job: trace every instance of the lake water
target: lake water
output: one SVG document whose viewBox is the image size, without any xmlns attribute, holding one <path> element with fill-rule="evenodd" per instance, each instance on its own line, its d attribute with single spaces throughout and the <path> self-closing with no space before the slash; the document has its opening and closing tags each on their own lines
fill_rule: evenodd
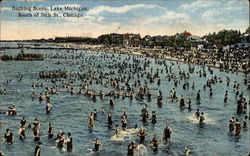
<svg viewBox="0 0 250 156">
<path fill-rule="evenodd" d="M 233 88 L 233 82 L 236 81 L 240 84 L 240 93 L 241 91 L 249 102 L 249 91 L 243 83 L 246 76 L 242 73 L 220 72 L 219 69 L 213 68 L 213 75 L 207 71 L 207 67 L 204 67 L 207 72 L 207 77 L 199 77 L 196 72 L 204 68 L 200 66 L 195 66 L 195 72 L 191 74 L 189 79 L 187 80 L 190 84 L 190 88 L 185 91 L 182 87 L 184 80 L 181 80 L 176 88 L 177 96 L 183 96 L 192 100 L 192 111 L 188 111 L 187 109 L 181 110 L 179 106 L 179 102 L 169 102 L 168 97 L 169 92 L 174 86 L 173 81 L 168 81 L 164 65 L 155 63 L 155 59 L 145 58 L 151 62 L 147 68 L 146 72 L 156 73 L 156 69 L 164 69 L 164 73 L 160 74 L 161 84 L 159 87 L 156 82 L 147 84 L 152 94 L 152 99 L 150 103 L 146 98 L 143 100 L 115 98 L 115 105 L 114 109 L 109 107 L 109 101 L 110 97 L 105 97 L 102 101 L 98 96 L 96 103 L 90 98 L 83 95 L 77 94 L 70 95 L 62 86 L 62 81 L 55 82 L 59 89 L 59 94 L 51 96 L 50 100 L 53 105 L 52 111 L 48 114 L 45 113 L 45 103 L 38 100 L 38 96 L 33 101 L 31 97 L 32 92 L 35 91 L 37 95 L 45 91 L 45 85 L 51 86 L 56 85 L 49 80 L 39 78 L 38 73 L 41 71 L 65 70 L 74 73 L 84 73 L 89 70 L 98 74 L 100 71 L 107 73 L 114 70 L 114 73 L 105 77 L 116 78 L 120 77 L 116 63 L 125 62 L 132 64 L 132 55 L 108 54 L 98 52 L 79 50 L 42 50 L 26 49 L 24 53 L 41 53 L 49 55 L 44 61 L 8 61 L 4 62 L 0 60 L 0 89 L 6 88 L 8 92 L 4 95 L 0 95 L 0 100 L 1 112 L 7 111 L 9 105 L 15 105 L 17 109 L 17 116 L 0 115 L 1 119 L 0 133 L 1 141 L 0 149 L 8 155 L 15 156 L 28 156 L 33 154 L 36 144 L 32 137 L 33 132 L 29 129 L 26 130 L 27 138 L 23 141 L 19 140 L 18 132 L 20 119 L 25 116 L 28 124 L 33 123 L 34 118 L 38 118 L 41 122 L 41 127 L 42 155 L 50 156 L 55 155 L 126 155 L 127 151 L 127 146 L 133 139 L 137 144 L 140 140 L 134 132 L 123 141 L 119 142 L 112 141 L 111 138 L 115 131 L 108 128 L 106 115 L 98 112 L 95 125 L 92 131 L 87 127 L 87 119 L 91 111 L 104 109 L 112 113 L 114 122 L 113 129 L 115 124 L 121 125 L 120 118 L 125 107 L 128 112 L 128 126 L 133 127 L 136 123 L 139 127 L 145 127 L 147 134 L 146 143 L 152 140 L 154 134 L 157 134 L 160 141 L 162 141 L 162 135 L 165 124 L 169 124 L 173 130 L 170 143 L 167 145 L 160 143 L 158 152 L 156 153 L 146 144 L 148 155 L 182 155 L 185 145 L 188 145 L 191 150 L 191 155 L 243 155 L 249 152 L 249 130 L 243 128 L 239 137 L 229 133 L 228 122 L 231 116 L 235 116 L 243 123 L 244 114 L 240 115 L 236 114 L 237 105 Z M 54 137 L 60 128 L 65 132 L 71 132 L 73 137 L 73 152 L 60 151 L 55 147 L 56 143 L 52 140 L 47 140 L 48 123 L 51 122 L 55 130 Z M 153 110 L 157 115 L 157 123 L 153 126 L 150 122 L 146 125 L 142 123 L 141 110 L 144 104 L 148 105 L 150 117 Z M 217 83 L 212 86 L 214 95 L 210 98 L 208 88 L 203 89 L 204 83 L 216 75 L 222 79 L 222 83 Z M 188 72 L 188 65 L 184 63 L 178 63 L 165 60 L 169 68 L 172 63 L 172 72 L 178 76 L 179 68 Z M 202 128 L 195 119 L 193 121 L 193 116 L 197 108 L 204 112 L 206 117 L 205 124 Z M 98 84 L 94 82 L 88 87 L 98 92 L 102 90 L 106 93 L 116 89 L 111 86 Z M 11 145 L 3 143 L 3 136 L 7 128 L 10 128 L 15 137 L 15 142 Z M 98 153 L 89 153 L 88 150 L 94 146 L 92 142 L 90 142 L 98 137 L 103 145 Z M 160 109 L 157 105 L 157 96 L 160 89 L 163 94 L 163 105 Z M 75 90 L 79 90 L 81 81 L 79 79 L 70 84 Z M 21 49 L 6 49 L 5 54 L 18 54 Z M 197 105 L 195 100 L 197 91 L 201 89 L 201 103 Z M 32 89 L 32 83 L 37 81 L 44 86 Z M 2 41 L 1 46 L 16 46 L 18 43 L 3 43 Z M 228 100 L 226 105 L 223 100 L 226 89 L 228 92 Z M 141 75 L 141 73 L 136 73 L 129 83 L 132 85 L 137 78 L 137 74 Z M 68 58 L 51 58 L 51 56 L 57 54 Z M 227 75 L 230 79 L 230 86 L 226 86 L 226 79 Z M 145 57 L 134 56 L 137 60 L 144 61 Z M 145 76 L 139 80 L 144 84 L 144 79 L 148 81 Z M 22 81 L 18 82 L 19 75 L 23 75 Z M 191 88 L 192 82 L 195 82 L 195 89 Z M 70 56 L 80 56 L 80 58 L 74 58 Z M 129 72 L 130 68 L 126 68 L 125 71 Z M 121 76 L 129 76 L 122 73 Z M 10 83 L 5 82 L 12 79 Z M 64 81 L 69 81 L 69 77 Z M 138 92 L 138 87 L 134 89 Z M 19 93 L 15 92 L 18 88 Z M 52 46 L 44 44 L 43 46 Z M 142 62 L 139 66 L 143 66 Z"/>
</svg>

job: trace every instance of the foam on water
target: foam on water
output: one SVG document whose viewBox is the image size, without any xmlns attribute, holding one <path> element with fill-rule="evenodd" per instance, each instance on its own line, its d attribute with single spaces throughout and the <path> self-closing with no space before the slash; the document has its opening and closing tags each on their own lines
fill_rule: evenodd
<svg viewBox="0 0 250 156">
<path fill-rule="evenodd" d="M 140 145 L 137 145 L 136 152 L 133 154 L 136 156 L 147 156 L 148 154 L 146 147 L 142 144 L 138 144 Z"/>
<path fill-rule="evenodd" d="M 110 140 L 112 141 L 121 142 L 126 140 L 130 140 L 131 136 L 140 130 L 138 128 L 134 129 L 136 128 L 132 128 L 130 129 L 126 129 L 125 131 L 123 130 L 119 131 L 118 137 L 116 134 L 111 137 Z"/>
<path fill-rule="evenodd" d="M 199 123 L 199 119 L 194 116 L 195 115 L 189 115 L 191 116 L 187 116 L 186 118 L 193 123 Z M 207 116 L 209 115 L 204 115 L 205 118 L 204 123 L 209 124 L 215 124 L 215 120 L 214 120 L 209 117 Z"/>
</svg>

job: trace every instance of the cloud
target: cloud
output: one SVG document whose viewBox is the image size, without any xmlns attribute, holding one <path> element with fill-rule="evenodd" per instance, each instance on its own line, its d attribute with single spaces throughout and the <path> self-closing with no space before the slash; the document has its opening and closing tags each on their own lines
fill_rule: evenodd
<svg viewBox="0 0 250 156">
<path fill-rule="evenodd" d="M 134 5 L 125 5 L 121 7 L 117 7 L 103 6 L 98 6 L 94 8 L 89 10 L 87 13 L 89 15 L 97 15 L 103 12 L 118 13 L 123 13 L 127 12 L 131 10 L 138 9 L 146 9 L 155 8 L 162 9 L 164 8 L 157 5 L 153 5 L 141 4 L 136 4 Z"/>
<path fill-rule="evenodd" d="M 184 4 L 180 6 L 180 9 L 182 9 L 186 11 L 196 11 L 198 9 L 206 8 L 213 5 L 215 3 L 214 1 L 210 2 L 212 1 L 208 2 L 210 1 L 196 1 L 190 4 Z"/>
</svg>

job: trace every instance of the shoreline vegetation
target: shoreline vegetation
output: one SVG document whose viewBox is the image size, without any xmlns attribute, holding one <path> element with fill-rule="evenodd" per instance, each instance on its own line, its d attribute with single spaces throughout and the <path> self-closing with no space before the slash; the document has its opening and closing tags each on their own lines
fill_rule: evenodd
<svg viewBox="0 0 250 156">
<path fill-rule="evenodd" d="M 137 55 L 147 57 L 162 59 L 173 61 L 177 61 L 184 62 L 189 64 L 204 65 L 209 67 L 213 67 L 218 68 L 221 70 L 231 71 L 236 72 L 242 72 L 246 74 L 250 73 L 250 62 L 247 56 L 245 58 L 243 54 L 244 59 L 238 58 L 234 56 L 229 57 L 231 58 L 227 58 L 221 59 L 223 58 L 218 57 L 219 53 L 217 50 L 213 50 L 209 52 L 203 53 L 205 52 L 195 52 L 194 50 L 186 51 L 185 49 L 177 50 L 172 48 L 166 49 L 167 48 L 161 49 L 150 48 L 134 47 L 114 47 L 103 45 L 80 44 L 76 43 L 57 43 L 60 45 L 64 47 L 66 47 L 70 49 L 80 49 L 93 51 L 98 52 L 102 52 L 120 54 L 124 54 Z M 241 57 L 243 56 L 239 54 L 243 51 L 237 50 L 235 54 L 232 55 L 237 55 L 238 53 Z"/>
</svg>

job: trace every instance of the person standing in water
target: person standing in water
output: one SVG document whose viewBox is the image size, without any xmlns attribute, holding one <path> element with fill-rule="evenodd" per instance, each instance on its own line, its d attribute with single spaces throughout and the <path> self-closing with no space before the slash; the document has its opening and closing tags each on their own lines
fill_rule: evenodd
<svg viewBox="0 0 250 156">
<path fill-rule="evenodd" d="M 122 116 L 121 120 L 122 124 L 122 128 L 124 131 L 127 127 L 127 120 L 125 116 Z"/>
<path fill-rule="evenodd" d="M 153 151 L 158 151 L 158 143 L 159 145 L 158 139 L 156 134 L 155 133 L 154 137 L 150 143 L 153 143 Z"/>
<path fill-rule="evenodd" d="M 133 156 L 134 155 L 134 151 L 136 148 L 135 142 L 133 141 L 128 145 L 127 154 L 129 156 Z"/>
<path fill-rule="evenodd" d="M 169 141 L 171 136 L 172 130 L 167 124 L 166 126 L 163 133 L 163 141 L 166 143 Z"/>
<path fill-rule="evenodd" d="M 99 148 L 101 144 L 98 138 L 97 137 L 94 145 L 94 149 L 93 147 L 92 151 L 95 152 L 99 151 Z"/>
<path fill-rule="evenodd" d="M 90 129 L 93 128 L 94 124 L 94 119 L 93 112 L 91 112 L 90 116 L 88 118 L 88 126 Z"/>
<path fill-rule="evenodd" d="M 199 122 L 200 124 L 204 124 L 205 116 L 204 118 L 204 113 L 202 111 L 201 114 L 199 118 Z"/>
<path fill-rule="evenodd" d="M 57 146 L 60 150 L 61 149 L 63 148 L 64 140 L 65 140 L 64 136 L 64 132 L 62 132 L 62 133 L 58 140 Z"/>
<path fill-rule="evenodd" d="M 12 133 L 11 132 L 9 128 L 7 128 L 6 131 L 5 136 L 4 134 L 5 142 L 6 142 L 10 144 L 14 142 L 14 138 Z"/>
<path fill-rule="evenodd" d="M 152 111 L 151 123 L 154 125 L 157 121 L 156 120 L 156 115 L 155 111 Z"/>
<path fill-rule="evenodd" d="M 144 129 L 145 128 L 141 128 L 141 129 L 138 135 L 140 137 L 140 141 L 141 145 L 143 142 L 144 144 L 145 138 L 147 135 L 147 134 Z"/>
<path fill-rule="evenodd" d="M 54 129 L 51 125 L 51 123 L 49 123 L 48 137 L 49 138 L 53 138 L 53 135 Z"/>
<path fill-rule="evenodd" d="M 184 151 L 184 155 L 187 156 L 189 155 L 190 151 L 189 147 L 186 145 Z"/>
<path fill-rule="evenodd" d="M 113 122 L 112 119 L 112 115 L 109 111 L 107 114 L 108 114 L 108 127 L 111 128 Z"/>
<path fill-rule="evenodd" d="M 39 141 L 35 149 L 34 154 L 33 156 L 40 156 L 41 154 L 41 147 L 42 143 L 40 142 Z"/>
<path fill-rule="evenodd" d="M 235 128 L 235 117 L 234 116 L 230 118 L 232 119 L 229 120 L 229 128 L 230 132 L 233 132 Z"/>
<path fill-rule="evenodd" d="M 26 122 L 24 115 L 21 121 L 20 120 L 20 125 L 25 127 L 26 123 Z"/>
<path fill-rule="evenodd" d="M 236 119 L 235 126 L 235 135 L 239 135 L 241 131 L 241 124 L 238 119 Z"/>
<path fill-rule="evenodd" d="M 47 102 L 46 105 L 46 113 L 48 114 L 50 111 L 52 107 L 52 104 L 49 102 Z"/>
<path fill-rule="evenodd" d="M 19 136 L 20 140 L 24 140 L 26 135 L 25 133 L 25 129 L 23 125 L 19 128 Z"/>
<path fill-rule="evenodd" d="M 73 140 L 71 134 L 72 133 L 68 133 L 68 137 L 66 141 L 67 147 L 67 152 L 72 152 L 73 146 Z"/>
<path fill-rule="evenodd" d="M 195 114 L 195 116 L 198 120 L 200 117 L 200 110 L 198 108 Z"/>
</svg>

